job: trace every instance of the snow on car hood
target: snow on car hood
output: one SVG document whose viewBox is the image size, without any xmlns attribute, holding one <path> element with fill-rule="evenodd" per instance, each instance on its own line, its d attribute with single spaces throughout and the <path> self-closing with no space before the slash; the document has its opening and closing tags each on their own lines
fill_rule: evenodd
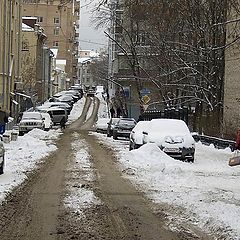
<svg viewBox="0 0 240 240">
<path fill-rule="evenodd" d="M 176 146 L 180 147 L 184 147 L 189 148 L 194 146 L 195 142 L 193 138 L 190 134 L 178 135 L 171 134 L 171 135 L 162 136 L 157 133 L 153 132 L 151 133 L 149 133 L 148 138 L 149 142 L 155 143 L 159 146 L 167 147 L 175 145 Z"/>
<path fill-rule="evenodd" d="M 143 144 L 143 133 L 139 131 L 137 132 L 135 132 L 133 137 L 136 144 Z"/>
<path fill-rule="evenodd" d="M 22 123 L 27 123 L 31 122 L 36 123 L 42 123 L 43 121 L 39 119 L 23 119 L 19 122 Z"/>
</svg>

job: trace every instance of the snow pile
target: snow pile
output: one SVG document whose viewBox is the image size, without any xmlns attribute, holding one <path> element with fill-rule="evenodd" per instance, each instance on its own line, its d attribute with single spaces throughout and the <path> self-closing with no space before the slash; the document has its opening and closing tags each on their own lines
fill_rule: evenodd
<svg viewBox="0 0 240 240">
<path fill-rule="evenodd" d="M 240 239 L 240 189 L 239 184 L 240 174 L 239 167 L 228 167 L 228 161 L 232 154 L 230 149 L 219 150 L 214 148 L 214 146 L 206 146 L 200 143 L 196 143 L 196 147 L 195 162 L 192 164 L 173 159 L 163 152 L 153 143 L 144 145 L 141 148 L 127 152 L 129 141 L 116 141 L 101 134 L 94 133 L 100 140 L 100 141 L 115 149 L 120 163 L 120 168 L 126 177 L 136 185 L 138 189 L 144 192 L 149 199 L 159 205 L 166 204 L 170 206 L 169 224 L 178 229 L 178 222 L 184 222 L 194 224 L 208 232 L 209 231 L 214 233 L 218 236 L 224 236 L 224 239 Z"/>
<path fill-rule="evenodd" d="M 68 118 L 67 124 L 71 124 L 74 121 L 78 119 L 82 112 L 86 99 L 83 95 L 83 97 L 75 103 Z"/>
<path fill-rule="evenodd" d="M 0 201 L 1 203 L 8 193 L 15 187 L 19 185 L 27 178 L 26 174 L 36 168 L 38 163 L 41 162 L 41 159 L 49 155 L 49 154 L 57 149 L 53 142 L 53 140 L 57 139 L 60 134 L 60 131 L 52 131 L 46 132 L 39 129 L 34 129 L 28 133 L 23 136 L 18 137 L 17 141 L 12 141 L 9 143 L 5 143 L 4 146 L 6 151 L 5 156 L 5 165 L 4 174 L 0 176 Z M 45 140 L 48 139 L 48 141 Z"/>
<path fill-rule="evenodd" d="M 105 100 L 103 98 L 101 93 L 97 93 L 96 96 L 99 99 L 100 103 L 98 113 L 98 118 L 109 118 L 109 114 L 107 104 Z"/>
</svg>

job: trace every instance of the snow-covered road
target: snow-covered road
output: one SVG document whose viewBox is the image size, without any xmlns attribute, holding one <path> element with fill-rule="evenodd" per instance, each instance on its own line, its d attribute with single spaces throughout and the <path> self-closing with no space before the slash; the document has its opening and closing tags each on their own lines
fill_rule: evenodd
<svg viewBox="0 0 240 240">
<path fill-rule="evenodd" d="M 119 168 L 123 172 L 123 176 L 131 180 L 140 191 L 144 192 L 149 199 L 158 206 L 158 204 L 166 204 L 170 206 L 168 214 L 169 224 L 172 228 L 177 228 L 178 221 L 194 224 L 198 227 L 208 232 L 214 233 L 223 239 L 240 239 L 240 188 L 239 184 L 240 176 L 240 167 L 228 167 L 228 159 L 232 154 L 230 149 L 220 150 L 216 149 L 212 146 L 206 146 L 199 143 L 196 144 L 196 160 L 194 164 L 187 163 L 175 160 L 161 152 L 154 144 L 148 144 L 136 150 L 128 152 L 128 142 L 121 140 L 114 140 L 102 134 L 95 133 L 91 133 L 98 137 L 100 142 L 114 148 L 119 161 Z M 5 173 L 0 176 L 0 201 L 3 201 L 6 195 L 16 186 L 22 183 L 26 177 L 26 173 L 38 167 L 38 164 L 44 156 L 46 156 L 56 149 L 54 142 L 61 134 L 61 130 L 53 130 L 46 132 L 36 129 L 23 136 L 19 137 L 17 141 L 13 141 L 5 145 L 6 151 L 6 164 Z M 66 199 L 66 204 L 79 209 L 79 205 L 86 203 L 86 197 L 91 199 L 92 193 L 84 193 L 82 201 L 79 197 L 82 194 L 78 192 L 78 196 L 73 195 Z M 83 97 L 74 107 L 69 118 L 69 124 L 79 117 L 81 113 L 85 99 Z M 76 158 L 80 164 L 85 164 L 89 168 L 88 172 L 91 173 L 91 164 L 88 163 L 88 155 L 86 146 L 86 151 L 81 150 L 76 154 Z M 103 117 L 107 115 L 106 106 L 105 102 L 101 98 L 99 116 Z M 72 143 L 79 144 L 84 147 L 86 143 Z"/>
</svg>

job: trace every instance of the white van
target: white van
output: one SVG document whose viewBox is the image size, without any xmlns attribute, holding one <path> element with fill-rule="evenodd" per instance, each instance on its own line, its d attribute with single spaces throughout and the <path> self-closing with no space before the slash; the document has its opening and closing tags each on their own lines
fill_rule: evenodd
<svg viewBox="0 0 240 240">
<path fill-rule="evenodd" d="M 68 119 L 68 115 L 66 110 L 62 108 L 56 107 L 52 107 L 48 109 L 47 108 L 47 113 L 51 116 L 53 124 L 56 125 L 56 124 L 60 124 L 60 123 L 63 117 L 64 119 L 65 117 L 65 121 L 66 123 Z"/>
</svg>

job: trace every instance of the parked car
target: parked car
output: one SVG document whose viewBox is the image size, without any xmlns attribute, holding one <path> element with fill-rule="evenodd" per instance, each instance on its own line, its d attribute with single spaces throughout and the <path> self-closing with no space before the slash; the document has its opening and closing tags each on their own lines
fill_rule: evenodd
<svg viewBox="0 0 240 240">
<path fill-rule="evenodd" d="M 135 127 L 136 123 L 135 119 L 131 118 L 120 118 L 115 126 L 113 130 L 113 139 L 118 139 L 118 137 L 124 137 L 129 138 L 131 130 Z"/>
<path fill-rule="evenodd" d="M 19 135 L 21 136 L 35 128 L 38 128 L 44 130 L 44 119 L 40 112 L 23 112 L 22 118 L 21 119 L 19 123 Z"/>
<path fill-rule="evenodd" d="M 5 159 L 4 161 L 5 154 L 5 151 L 4 146 L 2 142 L 0 142 L 0 175 L 4 173 L 4 165 L 5 161 L 4 163 Z"/>
<path fill-rule="evenodd" d="M 95 91 L 96 90 L 90 89 L 86 92 L 86 96 L 89 97 L 94 97 L 95 95 Z"/>
<path fill-rule="evenodd" d="M 50 113 L 44 112 L 41 113 L 44 119 L 44 130 L 47 131 L 51 129 L 53 125 L 53 122 L 49 114 Z"/>
<path fill-rule="evenodd" d="M 107 137 L 111 137 L 113 133 L 113 128 L 114 130 L 115 126 L 119 120 L 121 118 L 111 118 L 108 124 L 107 131 Z"/>
<path fill-rule="evenodd" d="M 136 125 L 132 130 L 130 134 L 129 146 L 129 150 L 136 149 L 143 145 L 143 132 L 147 131 L 148 125 L 149 125 L 149 121 L 139 121 Z"/>
<path fill-rule="evenodd" d="M 105 133 L 107 132 L 108 124 L 110 120 L 109 118 L 99 118 L 96 123 L 96 131 L 98 132 Z"/>
<path fill-rule="evenodd" d="M 190 132 L 188 127 L 184 121 L 175 119 L 154 119 L 149 122 L 149 127 L 142 133 L 144 134 L 143 141 L 145 143 L 156 143 L 160 149 L 170 156 L 176 158 L 189 161 L 190 162 L 194 162 L 195 146 L 195 142 Z"/>
<path fill-rule="evenodd" d="M 50 115 L 54 125 L 60 124 L 63 118 L 65 119 L 65 121 L 66 123 L 68 119 L 68 115 L 66 110 L 62 108 L 56 107 L 52 107 L 48 109 L 47 108 L 47 113 Z"/>
<path fill-rule="evenodd" d="M 62 108 L 66 110 L 69 115 L 72 109 L 72 105 L 71 107 L 69 104 L 62 102 L 46 102 L 41 106 L 35 108 L 38 109 L 42 109 L 40 108 L 44 109 L 52 107 L 57 107 Z"/>
</svg>

